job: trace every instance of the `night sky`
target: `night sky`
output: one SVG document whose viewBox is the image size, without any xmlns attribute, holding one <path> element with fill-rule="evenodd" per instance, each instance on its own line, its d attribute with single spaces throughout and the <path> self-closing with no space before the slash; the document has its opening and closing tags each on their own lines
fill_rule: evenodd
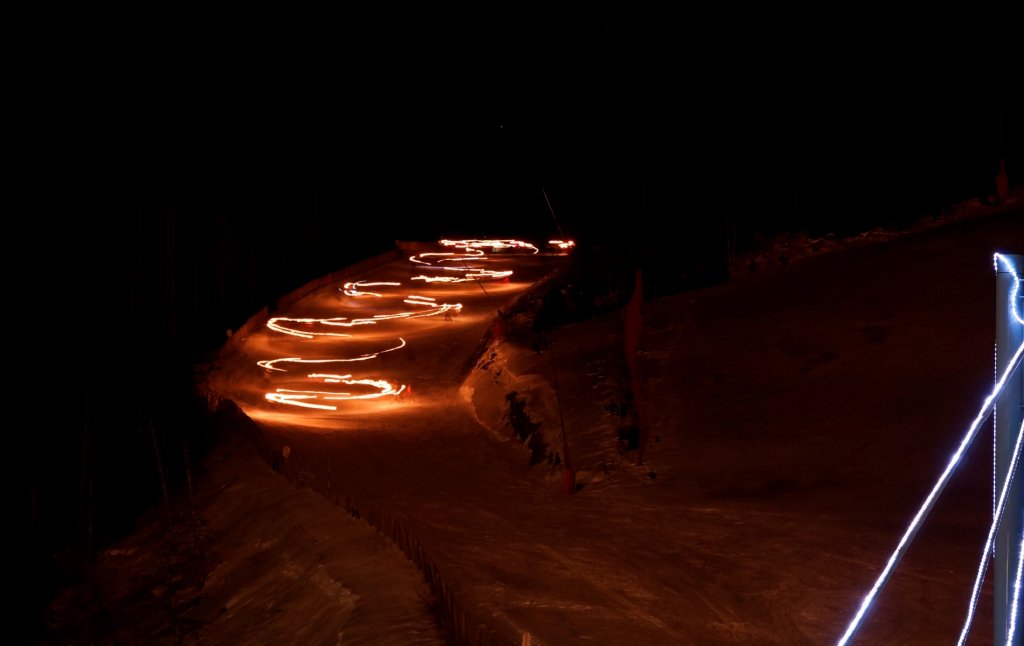
<svg viewBox="0 0 1024 646">
<path fill-rule="evenodd" d="M 396 238 L 423 239 L 459 235 L 544 238 L 555 235 L 622 246 L 635 256 L 654 257 L 668 248 L 693 255 L 744 248 L 779 231 L 804 230 L 813 235 L 855 233 L 877 226 L 903 226 L 959 201 L 990 196 L 1001 158 L 1013 183 L 1024 170 L 1024 107 L 1017 91 L 1024 66 L 1007 23 L 996 16 L 929 16 L 927 24 L 865 14 L 694 13 L 662 16 L 593 11 L 567 16 L 508 9 L 504 13 L 472 15 L 434 11 L 378 16 L 355 13 L 294 22 L 268 15 L 212 16 L 183 25 L 179 17 L 149 21 L 130 29 L 77 34 L 82 46 L 66 53 L 47 82 L 62 89 L 45 110 L 70 150 L 60 161 L 84 177 L 80 200 L 96 213 L 72 238 L 107 247 L 103 256 L 122 257 L 142 219 L 172 207 L 179 221 L 178 242 L 207 249 L 202 265 L 229 264 L 228 270 L 262 287 L 215 327 L 234 326 L 255 308 L 311 278 L 389 248 Z M 151 244 L 163 254 L 166 242 L 154 238 Z M 229 285 L 236 296 L 251 285 Z"/>
<path fill-rule="evenodd" d="M 990 192 L 1001 156 L 1013 177 L 1021 163 L 1021 55 L 995 15 L 977 24 L 962 15 L 899 24 L 892 16 L 778 14 L 641 16 L 594 12 L 566 17 L 510 10 L 501 15 L 419 14 L 337 16 L 295 24 L 265 16 L 238 16 L 171 28 L 161 20 L 125 33 L 98 35 L 79 56 L 67 56 L 59 75 L 79 109 L 67 111 L 69 137 L 81 140 L 80 152 L 112 154 L 122 196 L 141 202 L 284 213 L 316 212 L 346 220 L 348 230 L 381 237 L 429 235 L 455 228 L 506 232 L 548 228 L 552 220 L 540 189 L 545 188 L 562 223 L 580 236 L 594 229 L 594 221 L 643 223 L 700 215 L 763 227 L 836 228 L 868 205 L 892 218 Z"/>
</svg>

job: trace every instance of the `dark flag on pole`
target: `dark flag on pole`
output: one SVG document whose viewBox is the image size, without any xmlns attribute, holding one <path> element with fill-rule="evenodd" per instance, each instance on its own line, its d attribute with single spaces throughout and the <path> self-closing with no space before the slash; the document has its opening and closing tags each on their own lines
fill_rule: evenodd
<svg viewBox="0 0 1024 646">
<path fill-rule="evenodd" d="M 640 382 L 637 363 L 638 344 L 642 326 L 642 315 L 643 289 L 641 271 L 637 269 L 635 285 L 632 296 L 625 309 L 625 350 L 627 366 L 630 374 L 634 420 L 639 434 L 639 443 L 638 464 L 643 464 L 644 454 L 647 437 L 647 431 L 641 415 Z"/>
</svg>

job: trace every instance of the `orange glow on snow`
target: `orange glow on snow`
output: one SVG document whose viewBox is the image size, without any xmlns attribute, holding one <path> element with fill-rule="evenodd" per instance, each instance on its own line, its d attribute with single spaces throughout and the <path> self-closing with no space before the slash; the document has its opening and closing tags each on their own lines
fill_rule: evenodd
<svg viewBox="0 0 1024 646">
<path fill-rule="evenodd" d="M 319 325 L 337 327 L 352 327 L 366 325 L 373 325 L 386 320 L 430 317 L 454 310 L 458 311 L 462 308 L 462 304 L 438 304 L 414 300 L 415 297 L 410 297 L 402 301 L 408 304 L 425 306 L 427 309 L 375 315 L 369 318 L 348 319 L 344 317 L 328 318 L 305 318 L 273 317 L 267 323 L 267 327 L 273 330 L 302 338 L 311 339 L 319 336 L 328 337 L 351 337 L 351 334 L 298 329 L 287 324 L 294 324 Z"/>
</svg>

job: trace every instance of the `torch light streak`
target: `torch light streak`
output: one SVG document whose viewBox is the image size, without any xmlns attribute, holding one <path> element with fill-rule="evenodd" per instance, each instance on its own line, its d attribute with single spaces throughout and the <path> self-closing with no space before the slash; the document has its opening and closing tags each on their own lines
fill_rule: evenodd
<svg viewBox="0 0 1024 646">
<path fill-rule="evenodd" d="M 405 385 L 397 386 L 385 380 L 365 379 L 352 379 L 350 375 L 314 374 L 307 375 L 311 378 L 322 378 L 325 383 L 344 383 L 350 385 L 361 385 L 377 388 L 379 392 L 373 392 L 361 395 L 354 395 L 348 392 L 305 390 L 279 388 L 273 393 L 264 394 L 267 401 L 304 407 L 327 410 L 338 410 L 334 405 L 312 403 L 304 400 L 317 399 L 327 401 L 367 400 L 388 396 L 398 396 L 406 389 Z"/>
<path fill-rule="evenodd" d="M 364 291 L 358 288 L 364 287 L 377 286 L 401 286 L 400 282 L 376 282 L 356 281 L 354 282 L 346 282 L 341 290 L 345 295 L 354 297 L 359 296 L 372 296 L 380 298 L 382 294 L 374 292 Z"/>
<path fill-rule="evenodd" d="M 294 336 L 310 339 L 321 336 L 338 337 L 350 337 L 353 335 L 341 333 L 305 331 L 284 325 L 283 322 L 313 324 L 343 327 L 354 327 L 364 325 L 372 325 L 382 321 L 400 319 L 422 318 L 439 315 L 451 310 L 461 310 L 462 304 L 458 303 L 452 304 L 447 303 L 439 304 L 423 301 L 406 299 L 404 302 L 415 305 L 421 305 L 431 309 L 375 315 L 370 318 L 349 319 L 345 317 L 323 318 L 305 318 L 273 317 L 267 322 L 267 327 L 273 330 Z"/>
<path fill-rule="evenodd" d="M 406 389 L 405 385 L 397 386 L 386 380 L 376 379 L 353 379 L 351 375 L 341 375 L 314 373 L 307 376 L 310 378 L 320 378 L 327 382 L 334 382 L 338 381 L 350 385 L 363 385 L 378 388 L 380 392 L 361 395 L 352 395 L 345 393 L 345 397 L 328 396 L 324 399 L 367 399 L 378 398 L 384 396 L 396 396 L 401 394 Z"/>
<path fill-rule="evenodd" d="M 374 315 L 373 321 L 412 318 L 423 318 L 437 315 L 452 310 L 461 310 L 462 304 L 442 304 L 436 306 L 432 309 L 418 312 L 405 312 L 393 314 Z M 412 301 L 406 301 L 412 304 L 432 305 L 434 304 Z"/>
<path fill-rule="evenodd" d="M 318 364 L 341 363 L 350 362 L 365 361 L 375 358 L 381 354 L 394 351 L 405 347 L 406 343 L 403 338 L 399 338 L 399 344 L 393 347 L 378 351 L 379 352 L 364 354 L 353 358 L 331 359 L 304 359 L 295 357 L 281 358 L 270 360 L 262 360 L 257 362 L 257 365 L 268 370 L 287 372 L 285 369 L 276 367 L 277 363 Z"/>
<path fill-rule="evenodd" d="M 425 275 L 414 276 L 410 279 L 433 283 L 456 283 L 485 280 L 497 280 L 509 277 L 514 273 L 510 270 L 499 271 L 468 266 L 466 259 L 480 259 L 486 256 L 481 249 L 466 247 L 461 247 L 473 253 L 453 253 L 449 252 L 425 253 L 409 256 L 410 261 L 424 266 L 425 270 L 458 272 L 464 275 L 462 278 L 432 277 Z M 454 245 L 476 242 L 513 243 L 533 249 L 535 254 L 539 251 L 532 245 L 516 241 L 441 241 L 441 244 Z M 446 262 L 463 263 L 460 265 L 441 265 Z M 506 244 L 510 248 L 513 244 Z"/>
<path fill-rule="evenodd" d="M 1021 594 L 1022 566 L 1024 566 L 1024 536 L 1022 538 L 1018 553 L 1018 561 L 1014 586 L 1013 602 L 1011 605 L 1011 612 L 1006 642 L 1006 646 L 1012 646 L 1015 636 L 1017 623 L 1018 611 L 1021 605 Z"/>
<path fill-rule="evenodd" d="M 462 240 L 440 240 L 441 246 L 470 250 L 480 250 L 486 248 L 495 251 L 500 251 L 506 249 L 532 249 L 532 254 L 536 254 L 540 251 L 537 247 L 527 242 L 509 239 L 466 239 Z"/>
<path fill-rule="evenodd" d="M 420 261 L 415 261 L 420 264 L 424 265 L 426 269 L 437 271 L 469 272 L 476 271 L 485 272 L 493 270 L 487 270 L 480 267 L 472 267 L 466 264 L 467 258 L 463 255 L 449 259 L 463 264 L 454 266 L 448 265 L 443 266 L 439 263 L 428 263 Z"/>
<path fill-rule="evenodd" d="M 455 283 L 472 282 L 482 280 L 497 280 L 509 277 L 514 273 L 510 271 L 476 270 L 474 273 L 467 273 L 460 277 L 450 276 L 439 276 L 435 277 L 422 275 L 412 277 L 411 280 L 416 280 L 423 281 L 427 283 Z M 442 269 L 456 270 L 458 269 L 447 267 Z"/>
<path fill-rule="evenodd" d="M 449 271 L 467 273 L 477 272 L 482 275 L 489 274 L 495 274 L 510 275 L 514 272 L 510 270 L 489 270 L 481 268 L 476 268 L 465 266 L 429 266 L 428 269 L 440 271 Z"/>
<path fill-rule="evenodd" d="M 995 515 L 994 515 L 982 554 L 975 580 L 968 609 L 958 642 L 958 646 L 964 646 L 976 608 L 979 591 L 987 569 L 989 558 L 989 552 L 992 547 L 994 537 L 1004 513 L 1006 498 L 1012 484 L 1014 472 L 1019 461 L 1022 437 L 1024 437 L 1024 423 L 1021 424 L 1010 462 L 1010 467 L 1000 493 Z"/>
<path fill-rule="evenodd" d="M 448 283 L 446 284 L 454 283 L 467 282 L 472 279 L 449 276 L 444 276 L 432 277 L 424 275 L 411 277 L 411 280 L 419 280 L 428 283 Z"/>
<path fill-rule="evenodd" d="M 418 254 L 410 256 L 409 260 L 415 263 L 427 265 L 433 265 L 438 263 L 451 261 L 460 262 L 469 258 L 478 259 L 486 255 L 482 250 L 474 249 L 468 249 L 466 253 L 442 252 L 430 252 Z M 437 258 L 436 261 L 431 259 Z"/>
<path fill-rule="evenodd" d="M 1017 302 L 1020 295 L 1020 280 L 1015 265 L 1007 256 L 997 253 L 993 255 L 997 273 L 999 270 L 999 262 L 1005 266 L 1006 270 L 1013 278 L 1014 282 L 1014 286 L 1010 296 L 1010 307 L 1012 315 L 1018 323 L 1024 325 L 1024 318 L 1018 309 Z"/>
<path fill-rule="evenodd" d="M 318 324 L 350 327 L 361 324 L 367 324 L 353 321 L 346 323 L 347 318 L 334 318 L 328 319 L 306 318 L 273 317 L 268 320 L 267 325 L 269 329 L 302 338 L 312 339 L 318 336 L 347 337 L 353 336 L 345 333 L 319 332 L 306 332 L 282 325 L 278 322 L 283 321 L 295 323 Z"/>
<path fill-rule="evenodd" d="M 943 472 L 911 522 L 872 588 L 863 600 L 855 616 L 836 645 L 843 646 L 847 644 L 862 622 L 865 615 L 901 558 L 906 547 L 916 534 L 924 518 L 935 504 L 936 499 L 948 482 L 955 467 L 959 464 L 964 452 L 973 440 L 980 426 L 987 418 L 992 409 L 992 405 L 1001 393 L 1006 383 L 1020 363 L 1024 348 L 1024 342 L 1018 348 L 993 390 L 986 398 L 981 408 Z"/>
<path fill-rule="evenodd" d="M 310 399 L 314 396 L 296 395 L 289 395 L 281 393 L 266 393 L 265 398 L 269 401 L 301 407 L 324 410 L 337 410 L 336 406 L 330 405 L 318 404 L 301 401 L 303 399 Z"/>
</svg>

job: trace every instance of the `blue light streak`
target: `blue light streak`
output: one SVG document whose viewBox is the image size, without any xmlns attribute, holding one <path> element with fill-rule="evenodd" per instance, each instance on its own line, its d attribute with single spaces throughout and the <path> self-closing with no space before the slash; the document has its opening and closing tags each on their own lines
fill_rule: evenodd
<svg viewBox="0 0 1024 646">
<path fill-rule="evenodd" d="M 992 547 L 996 531 L 997 531 L 1005 509 L 1006 498 L 1012 484 L 1014 472 L 1019 461 L 1022 438 L 1024 438 L 1024 424 L 1022 422 L 1011 458 L 1009 471 L 1001 489 L 998 502 L 982 554 L 973 588 L 967 615 L 958 641 L 958 646 L 964 646 L 977 605 L 977 600 L 980 589 L 989 561 L 989 552 Z"/>
<path fill-rule="evenodd" d="M 1021 590 L 1022 568 L 1024 565 L 1024 538 L 1023 536 L 1018 552 L 1018 561 L 1014 589 L 1013 602 L 1011 606 L 1011 612 L 1006 642 L 1006 646 L 1012 646 L 1016 631 L 1018 611 L 1021 604 L 1021 600 L 1020 596 Z"/>
<path fill-rule="evenodd" d="M 1014 281 L 1014 286 L 1010 296 L 1010 310 L 1012 315 L 1018 324 L 1024 325 L 1024 318 L 1018 309 L 1017 304 L 1021 288 L 1020 279 L 1016 268 L 1011 259 L 1001 254 L 997 253 L 993 255 L 997 273 L 999 270 L 999 263 L 1005 267 L 1005 271 L 1011 275 Z"/>
<path fill-rule="evenodd" d="M 867 611 L 874 602 L 881 589 L 887 581 L 901 558 L 907 546 L 919 529 L 921 523 L 934 505 L 937 498 L 948 482 L 954 470 L 962 458 L 965 451 L 976 436 L 980 426 L 991 414 L 993 404 L 1001 393 L 1010 377 L 1018 366 L 1024 353 L 1024 342 L 1017 349 L 996 385 L 983 403 L 977 415 L 964 436 L 959 446 L 931 491 L 914 517 L 872 588 L 863 600 L 855 616 L 836 645 L 843 646 L 848 643 L 862 622 Z"/>
</svg>

